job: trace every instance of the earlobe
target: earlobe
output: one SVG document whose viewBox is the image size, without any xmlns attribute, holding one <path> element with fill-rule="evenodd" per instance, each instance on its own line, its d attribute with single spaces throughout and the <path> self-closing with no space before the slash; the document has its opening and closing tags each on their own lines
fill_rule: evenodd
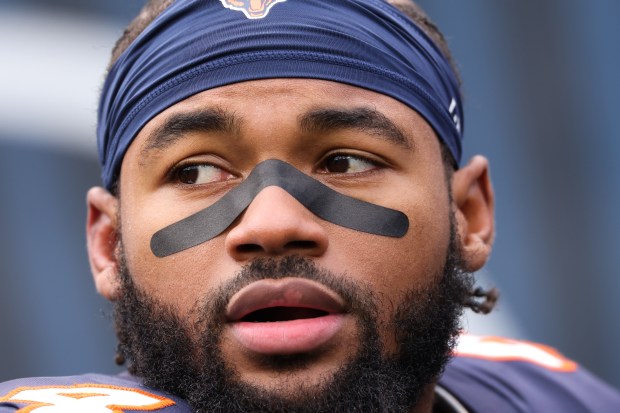
<svg viewBox="0 0 620 413">
<path fill-rule="evenodd" d="M 458 231 L 460 237 L 462 254 L 466 271 L 475 271 L 481 268 L 486 262 L 490 254 L 494 238 L 494 195 L 489 172 L 488 160 L 481 156 L 475 156 L 468 164 L 454 173 L 452 184 L 452 192 Z"/>
<path fill-rule="evenodd" d="M 117 238 L 118 234 L 117 230 L 118 226 L 117 222 L 118 199 L 102 187 L 95 187 L 90 189 L 87 195 L 87 206 L 88 210 L 86 228 L 88 254 L 91 270 L 95 283 L 98 292 L 107 299 L 113 301 L 118 297 L 119 287 L 119 274 L 116 253 Z"/>
</svg>

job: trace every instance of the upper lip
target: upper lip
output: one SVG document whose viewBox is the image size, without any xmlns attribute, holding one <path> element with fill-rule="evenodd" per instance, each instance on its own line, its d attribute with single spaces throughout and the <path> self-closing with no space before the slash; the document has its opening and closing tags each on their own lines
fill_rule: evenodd
<svg viewBox="0 0 620 413">
<path fill-rule="evenodd" d="M 232 322 L 239 321 L 252 312 L 263 309 L 277 307 L 305 308 L 323 311 L 329 313 L 341 313 L 345 311 L 344 301 L 339 295 L 329 288 L 317 282 L 301 278 L 288 277 L 283 279 L 266 279 L 255 282 L 243 288 L 232 296 L 228 304 L 226 312 L 227 319 Z"/>
</svg>

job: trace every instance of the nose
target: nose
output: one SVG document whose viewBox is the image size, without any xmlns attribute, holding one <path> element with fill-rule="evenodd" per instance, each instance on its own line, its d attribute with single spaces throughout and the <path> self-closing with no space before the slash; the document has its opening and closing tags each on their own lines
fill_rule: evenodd
<svg viewBox="0 0 620 413">
<path fill-rule="evenodd" d="M 298 254 L 308 256 L 320 256 L 326 251 L 328 244 L 327 234 L 319 219 L 293 197 L 281 188 L 273 186 L 264 189 L 257 195 L 240 218 L 238 222 L 226 235 L 225 246 L 227 253 L 236 260 L 242 261 L 262 256 L 270 256 Z"/>
</svg>

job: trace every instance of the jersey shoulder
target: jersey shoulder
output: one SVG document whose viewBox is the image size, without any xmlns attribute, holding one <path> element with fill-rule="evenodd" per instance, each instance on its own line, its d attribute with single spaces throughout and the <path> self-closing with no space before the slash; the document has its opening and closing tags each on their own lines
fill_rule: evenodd
<svg viewBox="0 0 620 413">
<path fill-rule="evenodd" d="M 486 337 L 465 335 L 460 338 L 454 357 L 448 365 L 439 383 L 473 412 L 479 413 L 500 412 L 508 413 L 543 412 L 585 413 L 590 412 L 620 412 L 620 393 L 594 376 L 576 363 L 566 358 L 552 348 L 540 344 L 497 337 Z"/>
<path fill-rule="evenodd" d="M 82 413 L 86 412 L 113 413 L 153 412 L 166 413 L 188 413 L 192 411 L 183 400 L 176 397 L 145 386 L 134 378 L 126 374 L 114 376 L 95 374 L 60 377 L 44 377 L 20 379 L 0 383 L 0 413 L 18 412 L 25 413 L 36 413 L 40 410 L 49 413 Z"/>
</svg>

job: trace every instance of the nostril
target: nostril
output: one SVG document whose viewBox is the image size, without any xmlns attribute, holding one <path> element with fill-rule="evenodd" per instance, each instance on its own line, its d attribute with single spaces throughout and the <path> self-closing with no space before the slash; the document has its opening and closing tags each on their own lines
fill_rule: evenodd
<svg viewBox="0 0 620 413">
<path fill-rule="evenodd" d="M 258 253 L 263 251 L 263 249 L 260 245 L 254 244 L 241 244 L 236 247 L 237 251 L 240 253 Z"/>
<path fill-rule="evenodd" d="M 317 247 L 317 243 L 313 241 L 309 241 L 295 240 L 297 241 L 292 241 L 285 244 L 285 249 L 292 249 L 307 250 L 314 249 Z"/>
</svg>

